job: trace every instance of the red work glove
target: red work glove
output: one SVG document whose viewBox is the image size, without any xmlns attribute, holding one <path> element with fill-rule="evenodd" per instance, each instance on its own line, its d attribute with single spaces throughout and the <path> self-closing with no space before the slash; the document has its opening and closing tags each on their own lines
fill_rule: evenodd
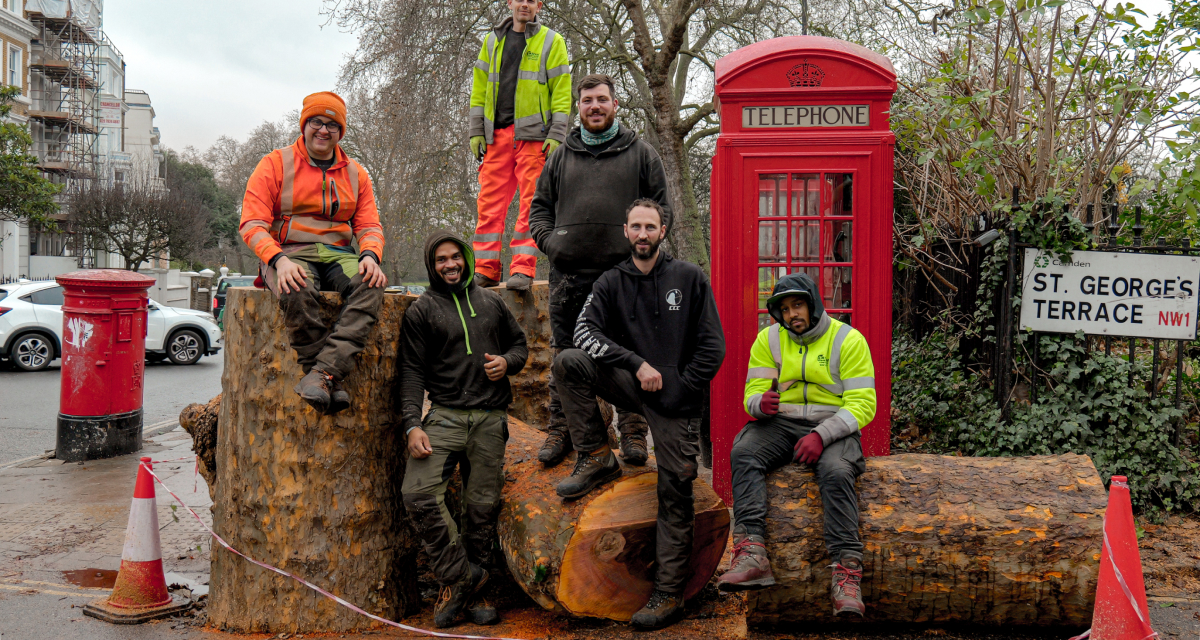
<svg viewBox="0 0 1200 640">
<path fill-rule="evenodd" d="M 822 439 L 820 435 L 814 431 L 799 440 L 794 449 L 794 456 L 793 461 L 808 464 L 815 464 L 819 459 L 823 451 L 824 447 Z"/>
<path fill-rule="evenodd" d="M 773 379 L 769 390 L 763 393 L 760 402 L 760 411 L 768 416 L 773 416 L 777 414 L 779 410 L 780 399 L 780 395 L 778 391 L 778 381 Z"/>
</svg>

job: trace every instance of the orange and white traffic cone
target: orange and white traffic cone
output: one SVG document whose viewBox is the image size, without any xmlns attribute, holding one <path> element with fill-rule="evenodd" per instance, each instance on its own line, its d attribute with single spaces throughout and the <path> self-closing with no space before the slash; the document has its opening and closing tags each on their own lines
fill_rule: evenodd
<svg viewBox="0 0 1200 640">
<path fill-rule="evenodd" d="M 157 509 L 153 479 L 149 472 L 151 459 L 143 456 L 139 467 L 125 539 L 120 569 L 111 595 L 107 598 L 90 603 L 84 607 L 84 614 L 107 622 L 119 624 L 134 624 L 165 617 L 187 610 L 192 606 L 190 600 L 169 594 L 165 580 L 157 518 Z"/>
<path fill-rule="evenodd" d="M 1151 627 L 1128 484 L 1126 476 L 1112 476 L 1104 524 L 1103 541 L 1092 627 L 1088 632 L 1078 637 L 1093 640 L 1146 640 L 1159 636 Z"/>
</svg>

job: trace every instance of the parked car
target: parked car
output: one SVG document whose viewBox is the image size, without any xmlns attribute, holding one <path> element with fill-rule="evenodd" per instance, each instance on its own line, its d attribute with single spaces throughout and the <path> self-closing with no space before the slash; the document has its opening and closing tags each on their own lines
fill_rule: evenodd
<svg viewBox="0 0 1200 640">
<path fill-rule="evenodd" d="M 218 326 L 223 329 L 223 313 L 227 297 L 227 289 L 230 287 L 244 287 L 253 286 L 256 276 L 227 276 L 219 280 L 216 291 L 213 297 L 213 306 L 212 315 L 216 317 Z"/>
<path fill-rule="evenodd" d="M 36 371 L 44 369 L 61 356 L 63 317 L 63 288 L 52 282 L 21 282 L 0 286 L 0 356 L 26 371 Z M 223 335 L 211 315 L 206 312 L 162 306 L 150 299 L 148 307 L 146 345 L 146 358 L 151 361 L 169 360 L 177 364 L 194 364 L 204 355 L 216 355 L 223 346 Z"/>
</svg>

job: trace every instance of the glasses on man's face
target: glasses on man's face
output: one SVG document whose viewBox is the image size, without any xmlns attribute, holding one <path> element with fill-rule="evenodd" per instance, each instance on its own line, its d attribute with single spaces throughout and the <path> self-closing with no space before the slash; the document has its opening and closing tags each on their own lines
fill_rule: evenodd
<svg viewBox="0 0 1200 640">
<path fill-rule="evenodd" d="M 341 126 L 335 122 L 331 121 L 321 121 L 313 118 L 307 121 L 307 125 L 315 131 L 319 131 L 323 128 L 330 133 L 337 134 L 341 131 Z"/>
</svg>

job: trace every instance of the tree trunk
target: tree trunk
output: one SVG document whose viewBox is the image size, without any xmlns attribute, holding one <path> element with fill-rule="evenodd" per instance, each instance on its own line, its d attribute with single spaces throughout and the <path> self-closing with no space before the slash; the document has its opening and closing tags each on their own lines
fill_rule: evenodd
<svg viewBox="0 0 1200 640">
<path fill-rule="evenodd" d="M 1089 458 L 1074 454 L 1017 458 L 975 458 L 907 454 L 868 459 L 868 471 L 858 480 L 861 532 L 865 548 L 863 591 L 868 621 L 949 622 L 995 625 L 1053 625 L 1086 627 L 1090 622 L 1098 572 L 1106 498 L 1103 484 Z M 831 572 L 822 536 L 822 506 L 813 473 L 797 465 L 788 465 L 768 476 L 768 545 L 777 586 L 748 595 L 748 623 L 760 625 L 833 621 L 830 597 Z"/>
<path fill-rule="evenodd" d="M 508 410 L 508 414 L 532 425 L 549 425 L 549 384 L 554 353 L 551 347 L 551 332 L 548 311 L 548 282 L 536 281 L 528 292 L 508 291 L 504 284 L 493 290 L 499 293 L 511 310 L 524 331 L 529 349 L 529 357 L 525 366 L 520 373 L 510 378 L 514 400 Z"/>
<path fill-rule="evenodd" d="M 510 417 L 510 435 L 505 464 L 506 478 L 498 529 L 500 544 L 513 577 L 532 598 L 544 608 L 573 615 L 626 621 L 646 603 L 653 586 L 655 530 L 657 510 L 656 484 L 657 476 L 653 457 L 645 467 L 625 467 L 623 477 L 577 501 L 565 502 L 555 494 L 554 487 L 572 471 L 573 459 L 547 470 L 536 459 L 543 435 L 529 425 Z M 725 504 L 702 479 L 694 482 L 696 513 L 695 536 L 691 566 L 695 570 L 684 597 L 693 598 L 714 574 L 726 548 L 729 532 L 729 513 Z"/>
<path fill-rule="evenodd" d="M 193 438 L 193 451 L 197 456 L 199 473 L 204 477 L 209 488 L 210 498 L 215 500 L 216 460 L 217 428 L 222 396 L 218 394 L 206 404 L 194 403 L 187 406 L 181 413 L 179 418 L 180 426 Z"/>
<path fill-rule="evenodd" d="M 403 439 L 396 397 L 399 326 L 412 297 L 386 295 L 375 327 L 353 373 L 344 382 L 354 407 L 333 417 L 319 415 L 292 390 L 302 374 L 288 340 L 277 301 L 269 291 L 231 287 L 226 312 L 226 348 L 219 422 L 213 523 L 215 531 L 237 550 L 316 584 L 370 612 L 394 620 L 419 607 L 415 576 L 418 539 L 404 514 L 399 490 L 404 468 Z M 209 621 L 215 628 L 246 632 L 347 631 L 374 625 L 370 620 L 314 592 L 295 581 L 253 565 L 213 545 Z M 323 318 L 332 327 L 342 303 L 336 294 L 324 294 Z"/>
</svg>

